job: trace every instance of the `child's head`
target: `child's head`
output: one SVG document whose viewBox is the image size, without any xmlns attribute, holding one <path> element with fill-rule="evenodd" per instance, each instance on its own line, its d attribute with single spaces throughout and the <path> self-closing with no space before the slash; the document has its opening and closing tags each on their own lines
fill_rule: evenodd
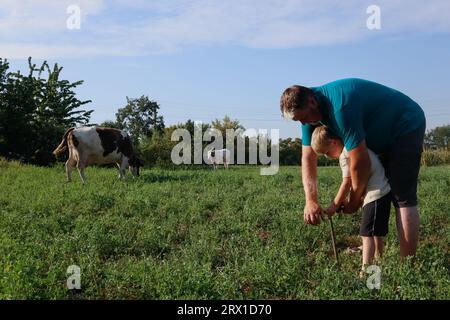
<svg viewBox="0 0 450 320">
<path fill-rule="evenodd" d="M 332 133 L 330 129 L 324 125 L 319 127 L 315 128 L 312 134 L 311 142 L 311 146 L 315 153 L 319 154 L 323 154 L 330 158 L 338 158 L 342 152 L 344 146 L 342 142 L 339 137 Z"/>
</svg>

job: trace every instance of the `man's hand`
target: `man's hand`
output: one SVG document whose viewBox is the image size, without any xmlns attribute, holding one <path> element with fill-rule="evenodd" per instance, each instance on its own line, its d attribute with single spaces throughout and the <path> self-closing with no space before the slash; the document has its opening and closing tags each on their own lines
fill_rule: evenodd
<svg viewBox="0 0 450 320">
<path fill-rule="evenodd" d="M 321 219 L 321 215 L 323 211 L 323 210 L 319 205 L 318 203 L 312 202 L 307 202 L 304 209 L 304 221 L 309 224 L 316 225 L 320 224 Z"/>
</svg>

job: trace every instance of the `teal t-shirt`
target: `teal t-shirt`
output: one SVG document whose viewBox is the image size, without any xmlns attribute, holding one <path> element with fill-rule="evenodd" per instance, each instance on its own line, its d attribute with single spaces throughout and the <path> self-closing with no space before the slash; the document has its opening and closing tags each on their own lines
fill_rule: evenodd
<svg viewBox="0 0 450 320">
<path fill-rule="evenodd" d="M 396 90 L 374 82 L 355 78 L 350 78 L 332 82 L 319 87 L 310 88 L 313 90 L 323 116 L 320 124 L 326 125 L 340 137 L 348 151 L 356 147 L 365 138 L 368 148 L 379 154 L 386 152 L 398 138 L 420 127 L 425 121 L 425 114 L 419 105 L 406 95 Z M 302 128 L 302 145 L 310 146 L 312 130 L 316 127 L 306 123 Z"/>
</svg>

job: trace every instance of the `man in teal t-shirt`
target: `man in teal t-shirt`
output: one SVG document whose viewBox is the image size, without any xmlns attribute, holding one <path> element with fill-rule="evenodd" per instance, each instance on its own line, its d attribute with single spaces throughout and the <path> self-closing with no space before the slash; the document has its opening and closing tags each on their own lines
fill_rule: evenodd
<svg viewBox="0 0 450 320">
<path fill-rule="evenodd" d="M 293 86 L 285 90 L 281 98 L 280 105 L 283 117 L 302 122 L 302 178 L 306 199 L 304 214 L 305 222 L 315 225 L 319 224 L 322 208 L 318 205 L 317 194 L 317 157 L 310 145 L 312 132 L 316 126 L 325 125 L 341 138 L 350 156 L 352 188 L 348 203 L 344 208 L 344 212 L 353 213 L 359 208 L 361 198 L 364 194 L 370 171 L 370 162 L 367 147 L 381 156 L 391 186 L 394 205 L 397 211 L 397 230 L 399 235 L 401 256 L 415 255 L 418 240 L 419 226 L 419 216 L 417 208 L 417 180 L 419 171 L 425 125 L 424 112 L 417 103 L 401 92 L 374 82 L 354 78 L 335 81 L 322 86 L 309 88 L 300 86 Z"/>
</svg>

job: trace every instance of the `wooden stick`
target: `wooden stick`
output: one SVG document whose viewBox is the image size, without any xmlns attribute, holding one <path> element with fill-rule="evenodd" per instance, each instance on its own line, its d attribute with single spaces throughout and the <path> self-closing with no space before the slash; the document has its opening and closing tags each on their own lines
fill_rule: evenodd
<svg viewBox="0 0 450 320">
<path fill-rule="evenodd" d="M 336 244 L 336 240 L 333 223 L 332 221 L 332 217 L 328 217 L 330 223 L 331 235 L 333 248 L 336 261 L 338 269 L 340 268 L 340 263 L 338 254 Z"/>
</svg>

